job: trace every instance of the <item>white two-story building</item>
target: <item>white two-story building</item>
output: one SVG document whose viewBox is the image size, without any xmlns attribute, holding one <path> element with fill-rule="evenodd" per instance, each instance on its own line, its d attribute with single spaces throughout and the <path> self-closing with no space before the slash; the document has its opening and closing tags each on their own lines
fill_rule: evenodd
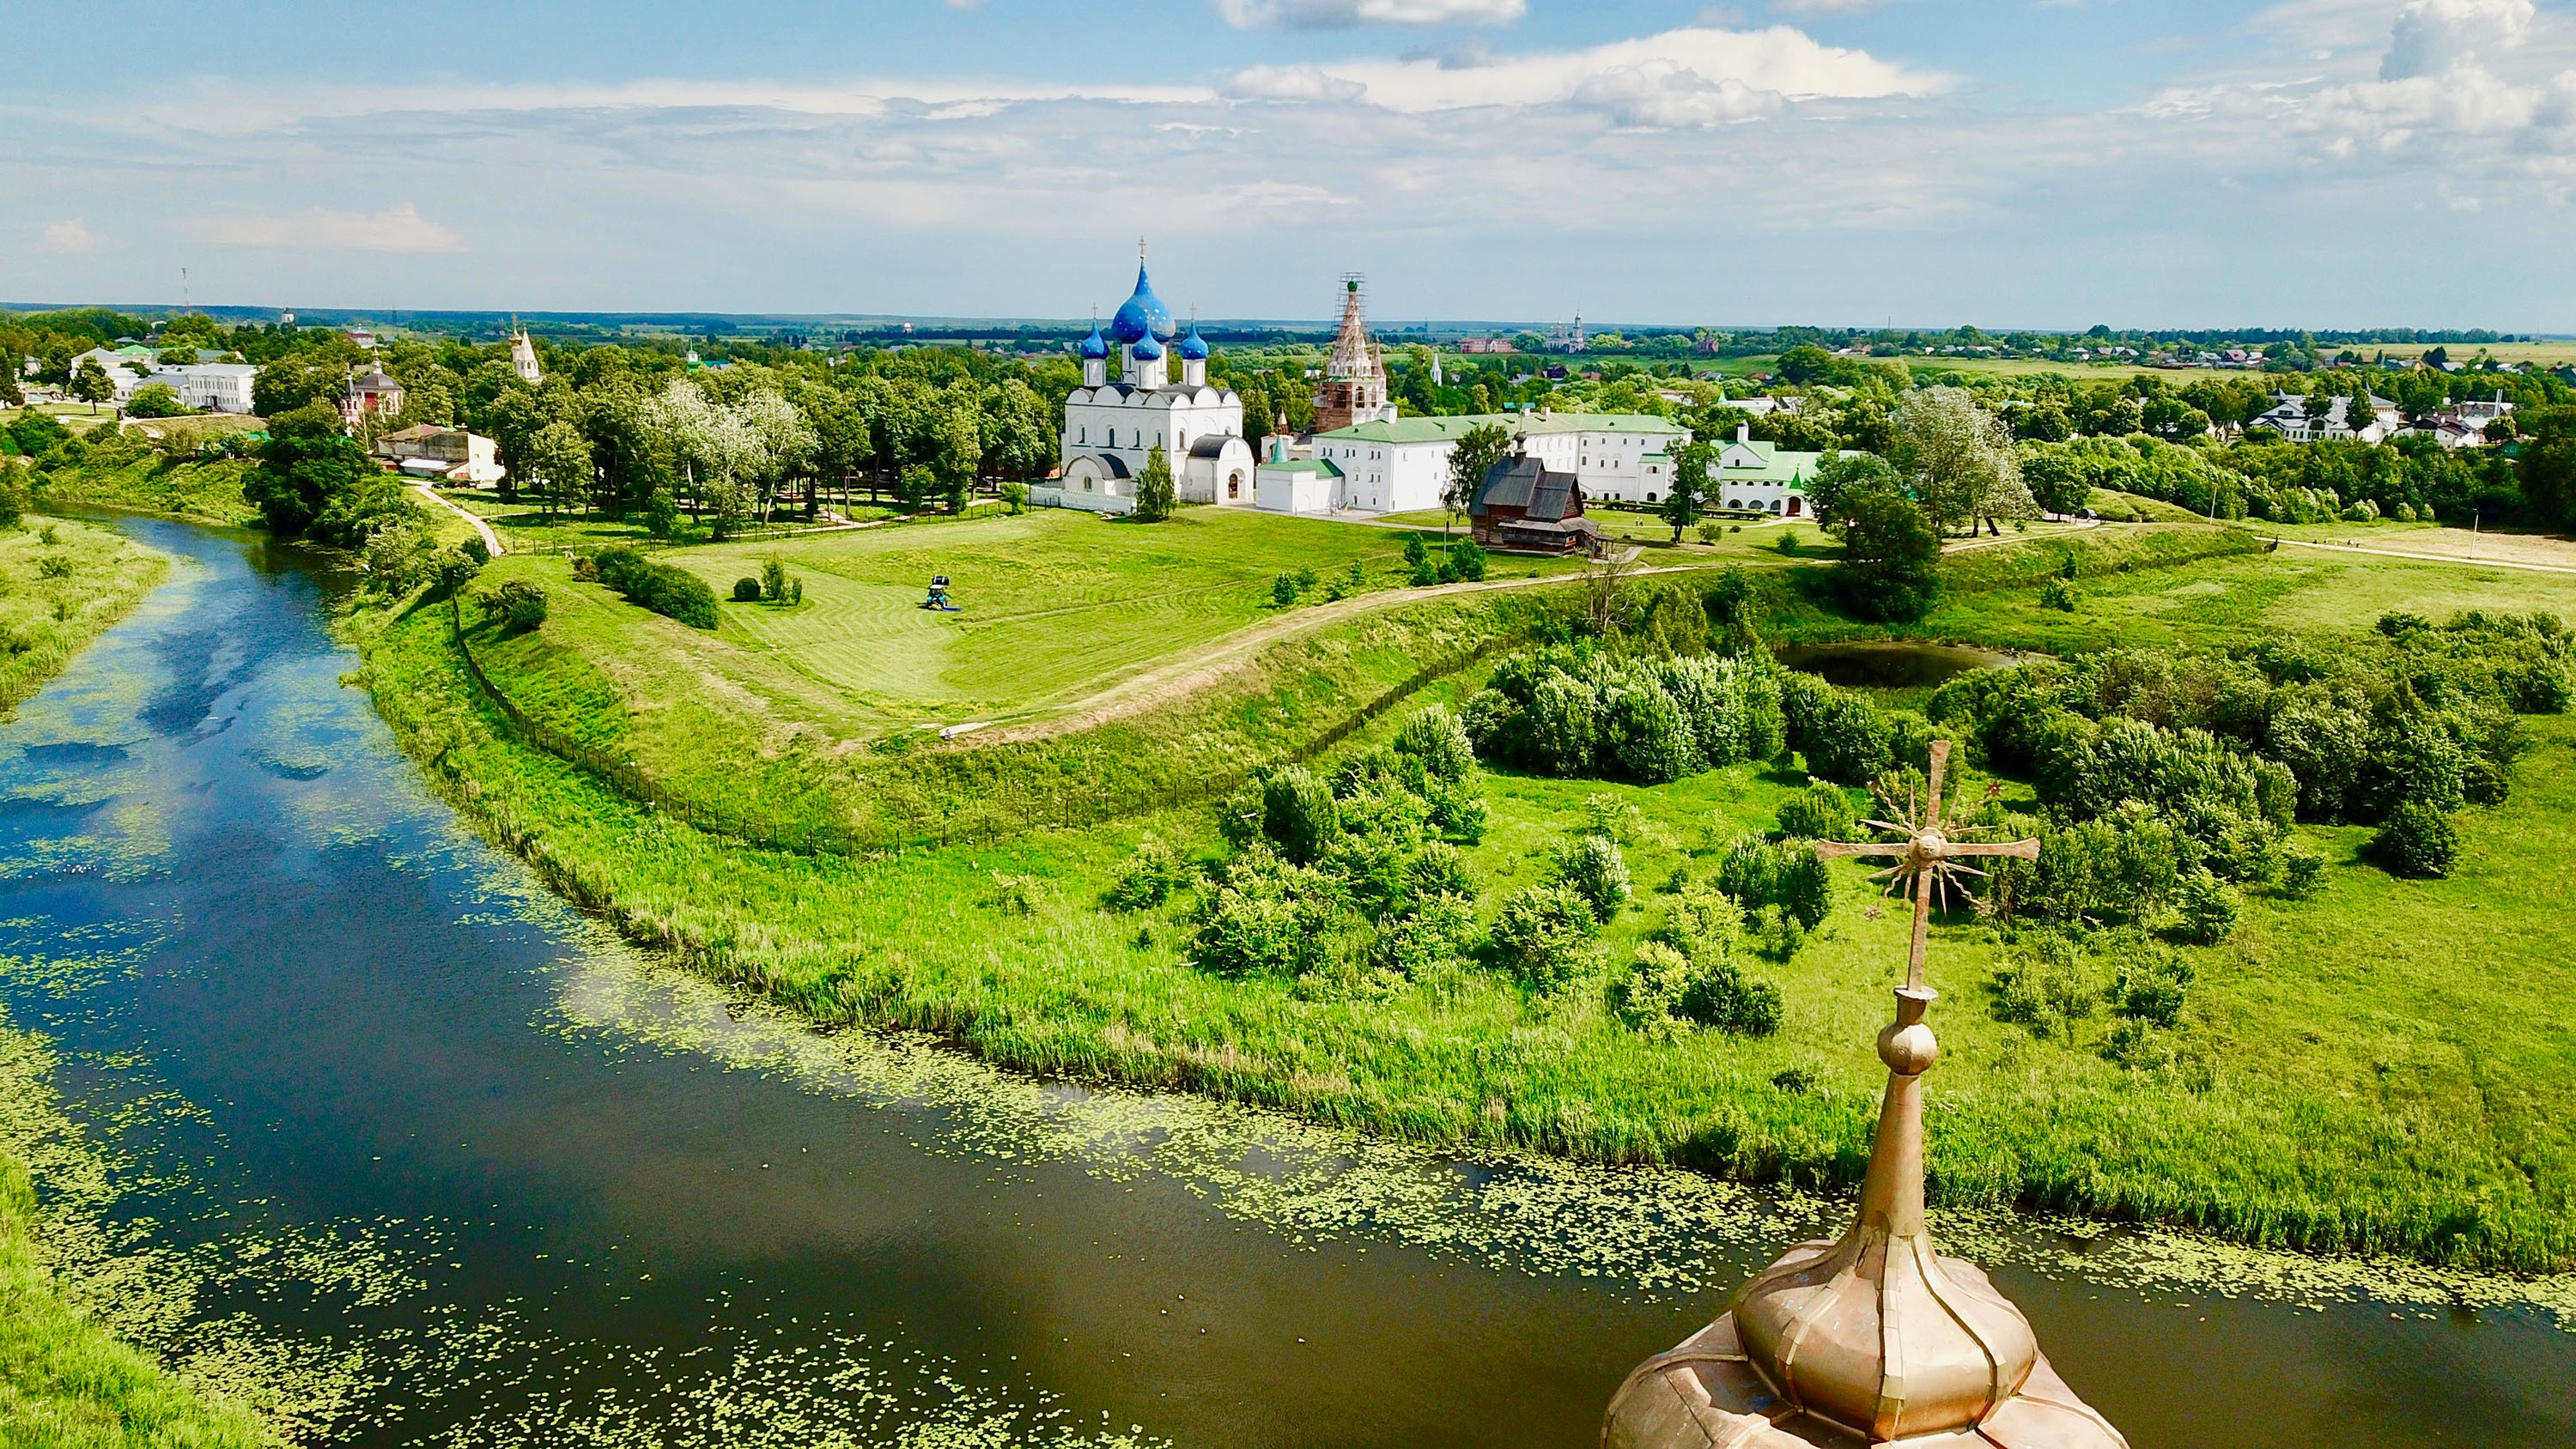
<svg viewBox="0 0 2576 1449">
<path fill-rule="evenodd" d="M 1406 418 L 1372 421 L 1320 434 L 1292 455 L 1282 446 L 1260 467 L 1259 507 L 1300 513 L 1429 511 L 1441 508 L 1451 459 L 1459 440 L 1474 427 L 1499 424 L 1513 434 L 1519 452 L 1542 461 L 1549 471 L 1576 475 L 1587 499 L 1656 504 L 1669 494 L 1670 449 L 1688 436 L 1683 425 L 1652 415 L 1539 413 Z"/>
</svg>

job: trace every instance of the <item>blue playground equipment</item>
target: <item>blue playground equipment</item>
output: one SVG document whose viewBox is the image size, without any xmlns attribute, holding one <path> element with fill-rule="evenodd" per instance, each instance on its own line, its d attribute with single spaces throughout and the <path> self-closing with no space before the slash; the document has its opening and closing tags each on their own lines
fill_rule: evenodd
<svg viewBox="0 0 2576 1449">
<path fill-rule="evenodd" d="M 920 607 L 924 609 L 939 612 L 963 612 L 962 607 L 951 602 L 948 593 L 950 578 L 943 574 L 934 577 L 925 600 Z"/>
</svg>

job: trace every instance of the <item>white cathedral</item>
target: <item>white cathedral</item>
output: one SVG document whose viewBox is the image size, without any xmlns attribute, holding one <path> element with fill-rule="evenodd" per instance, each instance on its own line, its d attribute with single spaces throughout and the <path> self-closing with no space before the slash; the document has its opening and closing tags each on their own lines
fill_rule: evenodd
<svg viewBox="0 0 2576 1449">
<path fill-rule="evenodd" d="M 1169 461 L 1178 501 L 1250 507 L 1255 501 L 1256 456 L 1243 435 L 1243 403 L 1237 392 L 1208 384 L 1207 365 L 1211 350 L 1194 325 L 1181 337 L 1169 310 L 1152 289 L 1141 255 L 1134 294 L 1113 314 L 1106 337 L 1097 323 L 1079 347 L 1085 379 L 1066 401 L 1060 451 L 1061 475 L 1033 501 L 1119 515 L 1134 510 L 1136 484 L 1153 449 L 1161 448 Z M 1172 380 L 1169 361 L 1178 355 L 1180 380 Z M 1117 381 L 1109 377 L 1113 354 L 1120 370 Z"/>
</svg>

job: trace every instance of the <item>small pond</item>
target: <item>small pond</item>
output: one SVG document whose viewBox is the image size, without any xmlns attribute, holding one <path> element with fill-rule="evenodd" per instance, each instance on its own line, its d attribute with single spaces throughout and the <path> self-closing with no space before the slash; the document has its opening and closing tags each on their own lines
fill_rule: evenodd
<svg viewBox="0 0 2576 1449">
<path fill-rule="evenodd" d="M 1910 641 L 1866 641 L 1860 642 L 1785 646 L 1777 651 L 1778 662 L 1791 669 L 1816 675 L 1839 687 L 1887 690 L 1918 690 L 1934 688 L 1963 673 L 2013 664 L 2015 656 L 1978 647 Z"/>
</svg>

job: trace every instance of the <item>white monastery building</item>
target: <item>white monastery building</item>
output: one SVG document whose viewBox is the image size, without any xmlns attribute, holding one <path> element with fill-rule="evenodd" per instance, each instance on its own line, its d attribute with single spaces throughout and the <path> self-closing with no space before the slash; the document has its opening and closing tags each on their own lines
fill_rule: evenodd
<svg viewBox="0 0 2576 1449">
<path fill-rule="evenodd" d="M 1136 482 L 1155 447 L 1166 452 L 1179 501 L 1298 514 L 1418 512 L 1440 509 L 1458 439 L 1478 425 L 1500 425 L 1512 434 L 1516 451 L 1576 479 L 1585 499 L 1654 506 L 1671 494 L 1672 450 L 1689 438 L 1684 425 L 1655 415 L 1551 412 L 1403 418 L 1388 398 L 1382 361 L 1366 330 L 1357 279 L 1345 279 L 1342 326 L 1317 396 L 1318 421 L 1328 427 L 1304 443 L 1273 435 L 1268 459 L 1258 460 L 1245 438 L 1242 397 L 1206 380 L 1210 348 L 1194 325 L 1182 337 L 1141 262 L 1134 293 L 1114 314 L 1105 336 L 1097 323 L 1079 347 L 1085 378 L 1065 403 L 1059 477 L 1032 492 L 1031 502 L 1119 515 L 1134 510 Z M 1711 507 L 1792 517 L 1804 515 L 1804 486 L 1818 455 L 1783 452 L 1740 434 L 1712 466 L 1705 496 Z M 1169 374 L 1174 354 L 1182 372 L 1177 382 Z"/>
<path fill-rule="evenodd" d="M 1106 338 L 1097 325 L 1080 346 L 1084 381 L 1067 399 L 1060 448 L 1059 478 L 1033 492 L 1032 502 L 1120 515 L 1134 510 L 1136 483 L 1154 449 L 1165 452 L 1179 502 L 1245 506 L 1254 504 L 1256 457 L 1244 437 L 1241 395 L 1207 382 L 1210 349 L 1194 325 L 1179 339 L 1171 313 L 1154 291 L 1141 259 L 1135 291 L 1113 316 Z M 1176 382 L 1169 371 L 1174 353 L 1182 369 Z M 1114 347 L 1119 374 L 1115 381 L 1109 375 Z"/>
</svg>

